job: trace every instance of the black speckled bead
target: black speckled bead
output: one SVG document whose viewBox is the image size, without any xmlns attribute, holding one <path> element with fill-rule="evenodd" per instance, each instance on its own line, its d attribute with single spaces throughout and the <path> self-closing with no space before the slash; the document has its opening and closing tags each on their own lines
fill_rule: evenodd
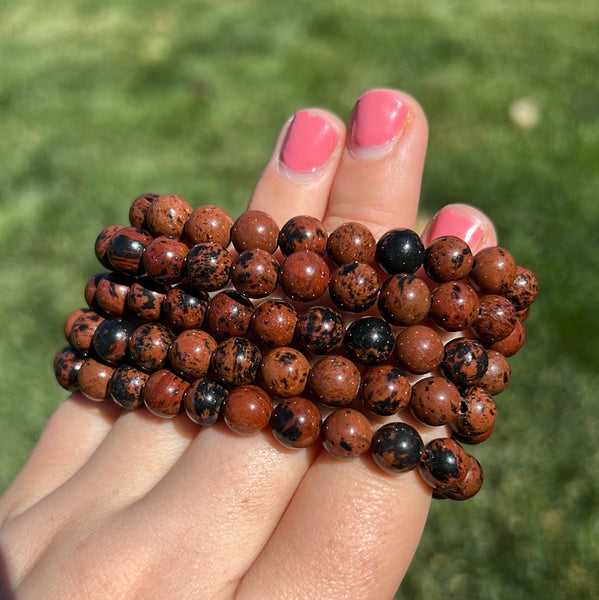
<svg viewBox="0 0 599 600">
<path fill-rule="evenodd" d="M 425 447 L 419 467 L 420 474 L 425 482 L 441 491 L 456 486 L 464 480 L 468 470 L 468 455 L 458 443 L 450 438 L 437 438 L 428 443 Z"/>
<path fill-rule="evenodd" d="M 506 357 L 499 352 L 491 349 L 487 349 L 488 363 L 487 369 L 482 377 L 474 381 L 473 385 L 483 388 L 492 395 L 497 395 L 506 389 L 510 382 L 511 378 L 511 367 Z"/>
<path fill-rule="evenodd" d="M 295 310 L 289 303 L 278 300 L 266 300 L 257 306 L 252 313 L 250 324 L 251 330 L 260 344 L 268 347 L 289 346 L 292 342 L 298 318 Z"/>
<path fill-rule="evenodd" d="M 135 409 L 143 406 L 142 392 L 149 375 L 132 365 L 124 364 L 116 368 L 110 379 L 108 388 L 110 396 L 115 403 L 126 409 Z"/>
<path fill-rule="evenodd" d="M 192 382 L 186 391 L 184 397 L 184 406 L 187 416 L 194 422 L 203 426 L 211 426 L 217 422 L 221 414 L 222 405 L 226 398 L 228 393 L 226 389 L 218 382 L 208 377 L 202 377 Z"/>
<path fill-rule="evenodd" d="M 320 298 L 328 288 L 330 273 L 326 262 L 319 254 L 309 251 L 297 251 L 286 257 L 281 266 L 279 278 L 280 287 L 291 300 L 310 301 Z"/>
<path fill-rule="evenodd" d="M 277 286 L 279 273 L 279 265 L 273 255 L 261 249 L 252 249 L 244 252 L 238 256 L 231 270 L 231 280 L 236 289 L 241 293 L 249 298 L 263 298 L 274 292 Z"/>
<path fill-rule="evenodd" d="M 346 222 L 332 232 L 327 241 L 327 252 L 332 261 L 339 266 L 355 262 L 369 264 L 374 261 L 376 243 L 375 238 L 367 227 L 358 222 Z"/>
<path fill-rule="evenodd" d="M 360 395 L 363 406 L 372 413 L 383 416 L 394 414 L 407 407 L 410 400 L 411 388 L 409 379 L 401 370 L 391 365 L 380 365 L 368 369 L 363 375 L 361 384 Z"/>
<path fill-rule="evenodd" d="M 361 375 L 356 365 L 350 360 L 342 356 L 324 356 L 316 361 L 309 372 L 308 385 L 313 398 L 324 404 L 337 407 L 349 405 L 356 397 L 360 388 Z"/>
<path fill-rule="evenodd" d="M 118 316 L 122 316 L 126 310 L 127 298 L 130 288 L 131 278 L 118 273 L 109 273 L 98 280 L 95 296 L 95 302 L 99 308 L 107 315 Z"/>
<path fill-rule="evenodd" d="M 232 258 L 228 251 L 218 244 L 211 242 L 205 242 L 196 245 L 190 249 L 185 262 L 185 274 L 190 284 L 196 288 L 203 291 L 215 291 L 224 288 L 229 281 L 231 268 L 233 263 Z"/>
<path fill-rule="evenodd" d="M 521 266 L 517 266 L 515 276 L 511 285 L 505 293 L 505 297 L 512 302 L 517 311 L 521 311 L 529 307 L 534 301 L 538 293 L 538 283 L 534 274 L 529 270 Z"/>
<path fill-rule="evenodd" d="M 69 337 L 69 341 L 76 351 L 83 355 L 87 355 L 92 345 L 93 336 L 97 328 L 105 319 L 105 317 L 91 310 L 83 313 L 73 322 Z"/>
<path fill-rule="evenodd" d="M 109 366 L 93 358 L 88 357 L 81 366 L 77 376 L 79 391 L 88 398 L 94 401 L 102 401 L 109 398 L 108 387 L 109 381 L 114 371 L 114 367 Z"/>
<path fill-rule="evenodd" d="M 458 386 L 464 386 L 470 384 L 484 375 L 488 365 L 488 357 L 484 347 L 477 340 L 461 337 L 452 340 L 446 343 L 444 349 L 444 356 L 440 366 L 442 373 Z"/>
<path fill-rule="evenodd" d="M 484 479 L 483 469 L 477 459 L 471 455 L 467 453 L 468 465 L 468 470 L 466 475 L 462 481 L 456 485 L 450 488 L 443 488 L 435 490 L 445 498 L 458 501 L 463 501 L 472 498 L 482 487 Z"/>
<path fill-rule="evenodd" d="M 330 298 L 336 306 L 343 310 L 351 312 L 364 312 L 375 304 L 380 287 L 380 280 L 374 268 L 367 264 L 354 262 L 337 268 L 331 274 L 329 285 Z"/>
<path fill-rule="evenodd" d="M 516 314 L 513 304 L 506 298 L 498 295 L 484 295 L 479 298 L 478 307 L 478 313 L 473 328 L 477 335 L 478 339 L 486 345 L 491 344 L 507 337 L 514 329 L 518 320 Z"/>
<path fill-rule="evenodd" d="M 489 345 L 488 348 L 499 352 L 506 357 L 512 356 L 520 350 L 524 344 L 526 339 L 526 331 L 522 323 L 518 320 L 512 332 L 508 336 Z"/>
<path fill-rule="evenodd" d="M 70 337 L 73 325 L 76 320 L 82 315 L 91 311 L 91 309 L 87 308 L 79 308 L 69 314 L 65 320 L 63 329 L 66 341 L 70 341 Z"/>
<path fill-rule="evenodd" d="M 94 247 L 95 254 L 100 263 L 107 269 L 111 269 L 113 268 L 107 253 L 110 241 L 113 236 L 124 228 L 122 225 L 111 225 L 102 230 L 98 235 L 95 242 Z"/>
<path fill-rule="evenodd" d="M 54 371 L 57 382 L 65 389 L 71 392 L 75 392 L 79 390 L 78 379 L 78 373 L 86 358 L 81 355 L 70 345 L 61 349 L 55 356 L 53 364 Z"/>
<path fill-rule="evenodd" d="M 283 398 L 287 398 L 301 395 L 306 385 L 310 368 L 309 362 L 299 350 L 289 347 L 279 347 L 271 350 L 262 357 L 259 374 L 261 386 L 272 396 Z"/>
<path fill-rule="evenodd" d="M 234 337 L 221 342 L 214 351 L 212 357 L 212 368 L 217 379 L 226 385 L 239 386 L 246 384 L 250 384 L 257 376 L 261 360 L 261 354 L 257 346 L 247 339 L 242 337 Z"/>
<path fill-rule="evenodd" d="M 460 331 L 471 327 L 477 319 L 479 306 L 478 295 L 474 289 L 466 282 L 454 281 L 440 284 L 433 290 L 431 297 L 431 306 L 429 315 L 435 324 L 448 331 Z"/>
<path fill-rule="evenodd" d="M 317 405 L 304 397 L 294 397 L 283 400 L 277 404 L 272 413 L 270 423 L 275 439 L 284 446 L 290 448 L 305 448 L 316 442 L 320 436 L 321 415 Z"/>
<path fill-rule="evenodd" d="M 409 229 L 402 229 L 400 228 L 391 230 L 384 234 L 377 242 L 375 256 L 377 262 L 381 268 L 390 274 L 407 273 L 414 273 L 423 263 L 425 254 L 425 250 L 418 234 Z"/>
<path fill-rule="evenodd" d="M 187 286 L 183 285 L 171 288 L 167 293 L 163 301 L 163 313 L 165 318 L 172 326 L 183 329 L 193 329 L 201 327 L 205 318 L 210 299 L 207 293 L 198 290 L 194 290 Z"/>
<path fill-rule="evenodd" d="M 434 240 L 427 248 L 425 253 L 424 266 L 425 271 L 432 280 L 438 282 L 446 282 L 459 280 L 468 276 L 472 268 L 474 260 L 470 248 L 466 242 L 459 238 L 454 236 L 442 236 Z"/>
<path fill-rule="evenodd" d="M 146 220 L 149 230 L 154 236 L 167 235 L 177 238 L 181 238 L 185 224 L 193 210 L 187 201 L 182 197 L 175 195 L 162 195 L 152 201 L 147 210 L 146 215 Z"/>
<path fill-rule="evenodd" d="M 160 284 L 169 285 L 174 284 L 180 281 L 182 277 L 183 265 L 189 249 L 184 243 L 175 238 L 167 236 L 158 236 L 149 243 L 146 248 L 144 253 L 142 262 L 145 272 L 151 279 Z"/>
<path fill-rule="evenodd" d="M 128 217 L 129 215 L 129 221 L 132 226 L 142 229 L 149 230 L 147 222 L 147 214 L 149 207 L 155 199 L 159 198 L 159 194 L 149 193 L 138 196 L 133 202 L 130 207 Z"/>
<path fill-rule="evenodd" d="M 98 284 L 101 279 L 110 273 L 104 272 L 102 273 L 98 273 L 89 278 L 85 286 L 84 291 L 84 295 L 87 305 L 93 310 L 97 312 L 102 310 L 99 306 L 96 300 L 96 296 L 97 288 Z"/>
<path fill-rule="evenodd" d="M 381 287 L 377 301 L 377 305 L 380 315 L 391 324 L 407 326 L 418 324 L 427 316 L 430 308 L 431 300 L 430 291 L 427 284 L 422 279 L 411 274 L 397 274 L 388 278 Z"/>
<path fill-rule="evenodd" d="M 163 368 L 168 355 L 169 348 L 175 337 L 174 333 L 168 328 L 160 323 L 145 323 L 133 331 L 129 340 L 129 352 L 134 363 L 139 367 L 148 371 L 155 371 Z"/>
<path fill-rule="evenodd" d="M 105 320 L 99 324 L 94 333 L 92 341 L 93 348 L 96 353 L 102 360 L 112 364 L 117 364 L 124 358 L 127 352 L 130 338 L 136 328 L 136 324 L 129 319 L 114 317 Z"/>
<path fill-rule="evenodd" d="M 437 376 L 430 376 L 413 383 L 410 402 L 410 409 L 414 417 L 426 425 L 434 427 L 450 423 L 456 419 L 461 398 L 457 387 L 445 377 Z"/>
<path fill-rule="evenodd" d="M 190 329 L 182 332 L 177 336 L 170 346 L 168 355 L 171 366 L 180 376 L 190 379 L 195 379 L 206 376 L 210 368 L 212 352 L 216 349 L 217 343 L 209 334 L 204 331 L 196 329 Z"/>
<path fill-rule="evenodd" d="M 147 321 L 157 321 L 161 317 L 163 301 L 166 295 L 166 288 L 156 283 L 147 277 L 142 277 L 132 282 L 127 297 L 127 308 L 136 316 Z"/>
<path fill-rule="evenodd" d="M 226 248 L 230 241 L 230 233 L 233 223 L 231 218 L 226 211 L 219 207 L 214 205 L 205 205 L 197 208 L 190 215 L 185 225 L 184 232 L 184 236 L 189 245 L 194 245 L 203 242 L 212 242 Z"/>
<path fill-rule="evenodd" d="M 275 252 L 278 245 L 279 227 L 272 217 L 263 211 L 255 210 L 249 210 L 239 216 L 231 229 L 231 240 L 236 250 L 240 253 L 252 249 L 259 248 L 271 253 Z"/>
<path fill-rule="evenodd" d="M 331 308 L 324 306 L 314 306 L 303 312 L 298 318 L 295 332 L 299 345 L 309 352 L 318 355 L 326 354 L 338 348 L 342 342 L 345 332 L 345 324 L 343 318 L 338 312 Z"/>
<path fill-rule="evenodd" d="M 321 221 L 311 216 L 304 215 L 294 217 L 286 222 L 280 230 L 278 241 L 281 252 L 286 256 L 299 251 L 309 251 L 321 254 L 325 253 L 327 242 L 327 233 Z"/>
<path fill-rule="evenodd" d="M 155 415 L 164 418 L 172 418 L 181 412 L 184 394 L 189 386 L 189 383 L 178 376 L 168 369 L 161 369 L 151 374 L 146 381 L 142 391 L 142 399 L 147 409 Z"/>
<path fill-rule="evenodd" d="M 206 314 L 206 324 L 217 338 L 243 336 L 249 331 L 253 309 L 253 305 L 250 300 L 234 290 L 226 290 L 215 295 L 210 301 Z"/>
<path fill-rule="evenodd" d="M 133 227 L 125 227 L 114 234 L 110 239 L 107 248 L 107 258 L 115 270 L 126 275 L 136 275 L 143 271 L 142 260 L 145 249 L 152 240 L 152 236 L 144 230 Z"/>
<path fill-rule="evenodd" d="M 452 428 L 459 434 L 467 437 L 478 436 L 494 429 L 497 413 L 497 407 L 492 395 L 480 387 L 472 386 L 465 389 L 462 393 L 456 420 L 452 422 Z"/>
<path fill-rule="evenodd" d="M 346 331 L 343 342 L 344 348 L 350 358 L 363 365 L 372 366 L 385 362 L 389 358 L 394 347 L 395 340 L 390 326 L 382 319 L 375 317 L 363 317 L 350 324 Z"/>
<path fill-rule="evenodd" d="M 358 411 L 350 408 L 341 408 L 332 412 L 325 420 L 321 429 L 321 439 L 324 449 L 332 456 L 342 459 L 351 459 L 363 455 L 369 450 L 372 438 L 372 431 L 368 418 Z"/>
<path fill-rule="evenodd" d="M 473 268 L 470 274 L 471 279 L 482 293 L 503 295 L 513 284 L 516 273 L 516 264 L 512 255 L 506 250 L 500 247 L 496 246 L 486 248 L 480 251 L 475 255 Z"/>
<path fill-rule="evenodd" d="M 418 432 L 411 426 L 402 422 L 394 422 L 383 425 L 374 433 L 371 445 L 371 453 L 376 464 L 385 472 L 391 474 L 396 474 L 412 470 L 419 465 L 424 447 L 422 439 Z"/>
</svg>

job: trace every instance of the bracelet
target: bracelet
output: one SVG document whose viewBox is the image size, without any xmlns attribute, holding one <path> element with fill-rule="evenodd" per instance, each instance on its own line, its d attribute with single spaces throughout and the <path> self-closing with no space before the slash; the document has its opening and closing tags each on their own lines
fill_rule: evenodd
<svg viewBox="0 0 599 600">
<path fill-rule="evenodd" d="M 476 494 L 484 481 L 482 467 L 462 446 L 481 443 L 493 433 L 497 412 L 494 396 L 504 391 L 512 377 L 508 358 L 520 350 L 526 338 L 523 323 L 538 292 L 536 277 L 501 247 L 487 248 L 473 255 L 465 241 L 451 235 L 434 239 L 426 249 L 414 230 L 393 228 L 376 241 L 369 229 L 356 222 L 345 223 L 329 234 L 319 220 L 310 216 L 295 216 L 280 228 L 267 213 L 250 209 L 234 222 L 224 210 L 211 204 L 194 209 L 180 196 L 148 194 L 137 197 L 129 209 L 129 226 L 109 225 L 95 239 L 95 255 L 106 270 L 91 277 L 85 286 L 86 307 L 75 310 L 65 319 L 64 334 L 69 344 L 54 357 L 54 373 L 60 386 L 96 401 L 112 400 L 125 409 L 144 407 L 157 416 L 168 418 L 183 412 L 195 423 L 207 427 L 221 420 L 238 435 L 252 435 L 268 427 L 282 446 L 301 449 L 319 442 L 331 456 L 349 460 L 369 453 L 383 473 L 396 474 L 417 469 L 436 497 L 463 500 Z M 449 425 L 452 432 L 425 444 L 415 428 L 399 419 L 403 410 L 430 428 Z"/>
</svg>

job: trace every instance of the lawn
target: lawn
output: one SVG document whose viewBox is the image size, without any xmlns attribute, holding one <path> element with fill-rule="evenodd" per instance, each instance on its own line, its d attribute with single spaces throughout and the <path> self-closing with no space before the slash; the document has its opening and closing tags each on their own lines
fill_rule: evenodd
<svg viewBox="0 0 599 600">
<path fill-rule="evenodd" d="M 567 1 L 358 1 L 304 2 L 245 0 L 240 2 L 129 0 L 24 0 L 0 4 L 0 257 L 2 336 L 0 347 L 0 489 L 4 489 L 24 461 L 49 415 L 66 395 L 53 381 L 50 361 L 63 342 L 61 325 L 66 314 L 82 304 L 83 285 L 98 268 L 93 252 L 94 237 L 107 224 L 126 222 L 126 207 L 138 194 L 149 191 L 179 193 L 193 204 L 216 203 L 236 215 L 242 211 L 282 124 L 299 107 L 321 105 L 346 118 L 356 97 L 371 86 L 399 87 L 416 96 L 428 114 L 431 136 L 421 204 L 428 214 L 449 201 L 477 204 L 495 220 L 502 244 L 538 275 L 542 293 L 527 324 L 529 343 L 512 361 L 513 383 L 499 398 L 500 420 L 493 439 L 474 450 L 487 472 L 484 489 L 467 503 L 436 502 L 415 560 L 397 597 L 416 599 L 590 599 L 598 597 L 599 533 L 598 371 L 599 231 L 599 8 L 593 0 Z"/>
</svg>

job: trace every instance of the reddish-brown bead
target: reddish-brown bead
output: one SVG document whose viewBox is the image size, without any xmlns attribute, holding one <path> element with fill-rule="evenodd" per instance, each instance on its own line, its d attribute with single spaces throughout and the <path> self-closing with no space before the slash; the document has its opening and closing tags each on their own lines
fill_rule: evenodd
<svg viewBox="0 0 599 600">
<path fill-rule="evenodd" d="M 269 425 L 272 412 L 272 401 L 266 392 L 258 386 L 250 385 L 242 385 L 231 390 L 224 402 L 223 409 L 223 417 L 226 424 L 232 431 L 240 435 L 254 435 Z"/>
<path fill-rule="evenodd" d="M 142 391 L 142 397 L 144 404 L 148 410 L 157 416 L 165 418 L 172 418 L 181 412 L 184 395 L 189 385 L 189 383 L 168 369 L 161 369 L 151 374 L 146 381 Z"/>
<path fill-rule="evenodd" d="M 343 340 L 345 333 L 345 324 L 342 316 L 334 309 L 324 306 L 313 306 L 302 313 L 297 320 L 296 331 L 296 338 L 300 346 L 310 353 L 317 354 L 327 354 L 340 346 Z"/>
<path fill-rule="evenodd" d="M 69 314 L 65 320 L 63 325 L 63 329 L 66 340 L 70 342 L 70 337 L 74 322 L 81 316 L 91 311 L 91 309 L 87 308 L 79 308 Z"/>
<path fill-rule="evenodd" d="M 126 227 L 121 229 L 111 236 L 107 247 L 106 256 L 114 269 L 120 273 L 131 276 L 140 274 L 143 269 L 142 259 L 146 248 L 153 239 L 151 235 L 144 230 L 133 227 Z"/>
<path fill-rule="evenodd" d="M 497 415 L 497 407 L 492 395 L 483 389 L 479 387 L 472 386 L 465 389 L 462 393 L 457 418 L 451 424 L 453 429 L 459 434 L 463 436 L 478 436 L 486 433 L 494 428 Z"/>
<path fill-rule="evenodd" d="M 328 238 L 327 243 L 327 252 L 332 261 L 339 266 L 355 262 L 366 264 L 370 264 L 374 261 L 376 245 L 376 240 L 368 228 L 359 222 L 346 222 L 335 229 Z"/>
<path fill-rule="evenodd" d="M 488 358 L 487 353 L 481 343 L 476 340 L 464 337 L 460 337 L 451 340 L 445 344 L 443 359 L 440 366 L 442 373 L 458 386 L 462 386 L 469 385 L 476 380 L 483 376 L 488 366 Z"/>
<path fill-rule="evenodd" d="M 440 283 L 459 280 L 468 276 L 472 269 L 474 261 L 472 253 L 467 243 L 458 237 L 452 236 L 443 236 L 432 241 L 425 252 L 424 267 L 426 273 L 433 280 Z"/>
<path fill-rule="evenodd" d="M 285 447 L 294 448 L 305 448 L 316 442 L 320 436 L 321 414 L 316 404 L 303 397 L 293 397 L 280 401 L 274 409 L 271 418 L 270 423 L 275 439 Z"/>
<path fill-rule="evenodd" d="M 293 307 L 287 302 L 276 300 L 266 300 L 254 309 L 251 318 L 250 327 L 260 344 L 270 347 L 289 346 L 293 339 L 298 317 L 297 313 Z"/>
<path fill-rule="evenodd" d="M 436 325 L 448 331 L 460 331 L 468 328 L 473 325 L 478 315 L 478 294 L 468 283 L 458 281 L 439 284 L 432 292 L 431 299 L 430 317 Z"/>
<path fill-rule="evenodd" d="M 238 291 L 249 298 L 263 298 L 274 292 L 277 286 L 279 273 L 279 264 L 272 254 L 261 249 L 252 249 L 241 253 L 237 258 L 231 269 L 231 279 L 233 284 Z"/>
<path fill-rule="evenodd" d="M 157 194 L 150 193 L 141 195 L 136 198 L 131 205 L 129 211 L 129 221 L 132 226 L 148 230 L 147 218 L 147 214 L 149 207 L 155 199 L 160 195 Z"/>
<path fill-rule="evenodd" d="M 272 396 L 283 398 L 288 398 L 301 395 L 305 388 L 310 370 L 310 364 L 303 354 L 295 348 L 287 347 L 279 347 L 270 351 L 263 356 L 259 372 L 261 386 Z"/>
<path fill-rule="evenodd" d="M 81 366 L 78 372 L 77 379 L 79 390 L 88 398 L 95 401 L 102 401 L 109 398 L 109 394 L 108 387 L 110 379 L 115 369 L 92 358 L 87 358 Z"/>
<path fill-rule="evenodd" d="M 439 335 L 434 329 L 423 325 L 416 325 L 405 328 L 396 337 L 396 354 L 399 366 L 414 374 L 422 374 L 427 373 L 438 367 L 443 357 L 443 344 Z"/>
<path fill-rule="evenodd" d="M 236 250 L 240 253 L 249 250 L 259 248 L 273 254 L 278 246 L 279 227 L 272 217 L 263 211 L 255 210 L 249 210 L 242 214 L 235 222 L 231 230 L 231 240 Z"/>
<path fill-rule="evenodd" d="M 430 291 L 424 280 L 411 274 L 398 274 L 388 278 L 381 287 L 377 302 L 379 312 L 384 319 L 393 325 L 409 326 L 419 324 L 428 314 L 431 303 Z"/>
<path fill-rule="evenodd" d="M 284 292 L 293 300 L 306 301 L 315 300 L 323 295 L 327 288 L 329 281 L 329 270 L 325 261 L 319 254 L 309 251 L 299 251 L 291 254 L 285 258 L 280 271 L 279 282 Z"/>
<path fill-rule="evenodd" d="M 101 310 L 98 305 L 96 298 L 97 288 L 98 284 L 101 279 L 110 273 L 102 272 L 104 273 L 98 273 L 89 278 L 89 279 L 86 283 L 84 290 L 84 296 L 87 304 L 91 309 L 96 310 Z"/>
<path fill-rule="evenodd" d="M 193 381 L 185 392 L 184 401 L 184 406 L 187 416 L 194 422 L 203 426 L 211 426 L 217 422 L 221 414 L 222 406 L 228 394 L 226 388 L 214 380 L 208 377 L 203 377 Z"/>
<path fill-rule="evenodd" d="M 505 293 L 505 297 L 510 300 L 518 311 L 526 309 L 533 303 L 537 296 L 538 292 L 538 283 L 534 274 L 529 270 L 521 266 L 517 266 L 515 276 L 511 285 Z"/>
<path fill-rule="evenodd" d="M 206 314 L 206 324 L 217 338 L 241 336 L 245 335 L 249 331 L 253 307 L 252 302 L 237 292 L 232 290 L 226 290 L 215 295 L 210 301 Z"/>
<path fill-rule="evenodd" d="M 330 406 L 345 406 L 351 403 L 356 397 L 360 388 L 361 377 L 358 369 L 352 361 L 342 356 L 326 356 L 315 362 L 310 371 L 308 381 L 309 389 L 315 399 Z"/>
<path fill-rule="evenodd" d="M 227 385 L 236 386 L 250 384 L 257 376 L 261 360 L 261 354 L 258 348 L 246 338 L 240 337 L 234 337 L 221 342 L 214 351 L 212 357 L 212 369 L 217 379 Z"/>
<path fill-rule="evenodd" d="M 112 265 L 107 254 L 110 241 L 115 234 L 125 228 L 121 225 L 111 225 L 102 230 L 96 239 L 94 246 L 95 254 L 100 263 L 107 269 L 113 269 Z"/>
<path fill-rule="evenodd" d="M 125 311 L 131 279 L 123 275 L 116 273 L 109 273 L 98 280 L 95 296 L 95 302 L 102 311 L 108 315 L 115 316 L 122 316 Z"/>
<path fill-rule="evenodd" d="M 336 306 L 343 310 L 351 312 L 362 312 L 367 310 L 375 304 L 380 287 L 380 280 L 377 273 L 371 265 L 354 262 L 339 267 L 330 274 L 329 290 L 331 299 Z"/>
<path fill-rule="evenodd" d="M 105 319 L 105 317 L 91 310 L 83 313 L 73 322 L 68 340 L 73 347 L 82 355 L 87 355 L 92 344 L 93 336 L 97 328 Z"/>
<path fill-rule="evenodd" d="M 512 356 L 520 350 L 526 341 L 526 332 L 522 323 L 518 320 L 512 332 L 505 338 L 489 345 L 488 348 L 499 352 L 506 357 Z"/>
<path fill-rule="evenodd" d="M 143 405 L 142 390 L 149 376 L 148 374 L 133 366 L 128 364 L 124 364 L 116 368 L 109 381 L 109 394 L 113 401 L 120 406 L 126 409 L 136 409 Z"/>
<path fill-rule="evenodd" d="M 170 346 L 168 355 L 171 366 L 181 376 L 192 379 L 203 377 L 208 373 L 210 367 L 212 352 L 216 349 L 217 343 L 209 334 L 204 331 L 196 329 L 190 329 L 182 332 L 176 337 Z"/>
<path fill-rule="evenodd" d="M 136 326 L 131 320 L 117 317 L 112 317 L 101 322 L 96 329 L 92 341 L 92 345 L 96 355 L 103 361 L 112 364 L 118 364 L 125 356 L 128 350 L 128 344 L 131 336 Z"/>
<path fill-rule="evenodd" d="M 143 266 L 146 273 L 151 279 L 160 284 L 170 285 L 181 281 L 184 262 L 188 252 L 188 247 L 182 242 L 172 237 L 163 235 L 157 237 L 150 242 L 145 250 L 143 258 Z"/>
<path fill-rule="evenodd" d="M 170 344 L 174 341 L 175 337 L 174 333 L 168 328 L 160 323 L 150 323 L 141 324 L 132 334 L 129 341 L 129 352 L 136 365 L 145 370 L 150 371 L 155 371 L 163 368 L 168 355 Z"/>
<path fill-rule="evenodd" d="M 409 404 L 411 388 L 409 378 L 399 369 L 391 365 L 380 365 L 368 369 L 363 375 L 360 390 L 360 395 L 363 406 L 372 413 L 383 416 L 395 414 L 405 408 Z"/>
<path fill-rule="evenodd" d="M 450 381 L 444 377 L 436 376 L 431 376 L 422 379 L 413 384 L 410 401 L 410 409 L 414 417 L 424 424 L 431 426 L 440 426 L 455 421 L 460 402 L 460 395 L 456 386 Z"/>
<path fill-rule="evenodd" d="M 468 471 L 468 455 L 458 443 L 450 438 L 437 438 L 428 443 L 425 447 L 419 469 L 423 481 L 442 492 L 457 485 L 463 481 Z"/>
<path fill-rule="evenodd" d="M 184 234 L 186 240 L 191 246 L 203 242 L 213 242 L 225 248 L 228 246 L 231 238 L 231 229 L 233 222 L 231 218 L 226 211 L 219 207 L 214 205 L 206 205 L 196 208 L 190 215 L 185 225 Z"/>
<path fill-rule="evenodd" d="M 215 291 L 224 288 L 229 281 L 231 268 L 233 264 L 232 257 L 226 249 L 219 245 L 212 242 L 202 242 L 190 249 L 187 255 L 185 263 L 185 274 L 190 284 L 196 288 L 203 291 Z"/>
<path fill-rule="evenodd" d="M 512 332 L 518 320 L 512 303 L 504 297 L 496 295 L 484 295 L 479 298 L 478 314 L 474 324 L 474 329 L 479 339 L 486 344 L 490 344 L 505 338 Z"/>
<path fill-rule="evenodd" d="M 481 488 L 483 484 L 484 478 L 482 467 L 475 457 L 467 453 L 468 466 L 467 473 L 463 480 L 458 484 L 448 489 L 443 489 L 441 493 L 445 498 L 458 501 L 462 501 L 472 498 Z"/>
<path fill-rule="evenodd" d="M 81 355 L 70 345 L 61 349 L 55 356 L 53 363 L 54 372 L 57 381 L 65 390 L 72 392 L 79 391 L 78 376 L 79 371 L 86 359 Z"/>
<path fill-rule="evenodd" d="M 191 289 L 188 285 L 174 287 L 168 291 L 163 301 L 163 312 L 164 316 L 169 323 L 177 328 L 186 329 L 200 328 L 204 321 L 209 303 L 210 299 L 207 293 L 202 291 Z"/>
<path fill-rule="evenodd" d="M 142 277 L 132 282 L 127 297 L 127 308 L 138 317 L 148 321 L 155 321 L 159 320 L 161 315 L 163 302 L 166 295 L 166 288 L 156 283 L 147 277 Z"/>
<path fill-rule="evenodd" d="M 511 254 L 506 250 L 500 247 L 494 246 L 482 250 L 476 254 L 473 268 L 470 277 L 482 293 L 503 295 L 513 284 L 516 273 L 516 264 Z"/>
<path fill-rule="evenodd" d="M 487 369 L 482 377 L 475 380 L 473 384 L 484 389 L 489 393 L 493 395 L 497 395 L 506 389 L 510 382 L 511 376 L 511 368 L 506 356 L 495 350 L 487 349 L 488 363 Z"/>
<path fill-rule="evenodd" d="M 299 251 L 308 251 L 320 254 L 325 252 L 327 244 L 327 233 L 321 221 L 311 216 L 303 215 L 294 217 L 287 221 L 283 226 L 279 234 L 278 243 L 282 253 L 286 256 Z"/>
<path fill-rule="evenodd" d="M 323 446 L 330 455 L 342 459 L 351 459 L 363 455 L 369 450 L 373 434 L 368 418 L 358 411 L 350 408 L 341 408 L 332 412 L 325 420 L 321 429 L 321 438 Z"/>
<path fill-rule="evenodd" d="M 180 238 L 183 232 L 185 224 L 193 210 L 187 201 L 182 197 L 175 195 L 162 195 L 152 201 L 147 210 L 146 217 L 148 227 L 150 231 L 154 236 L 165 235 Z"/>
</svg>

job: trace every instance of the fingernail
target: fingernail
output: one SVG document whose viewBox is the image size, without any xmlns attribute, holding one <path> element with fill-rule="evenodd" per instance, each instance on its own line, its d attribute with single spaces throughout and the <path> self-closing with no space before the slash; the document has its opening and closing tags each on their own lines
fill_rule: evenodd
<svg viewBox="0 0 599 600">
<path fill-rule="evenodd" d="M 302 174 L 314 173 L 327 163 L 338 143 L 337 134 L 334 127 L 325 119 L 306 110 L 297 112 L 290 124 L 280 152 L 280 161 L 286 168 L 295 173 Z"/>
<path fill-rule="evenodd" d="M 432 219 L 425 229 L 422 236 L 428 244 L 437 238 L 447 235 L 455 236 L 460 238 L 467 242 L 474 253 L 484 243 L 488 233 L 489 221 L 481 212 L 467 205 L 457 204 L 444 206 Z"/>
<path fill-rule="evenodd" d="M 389 151 L 392 143 L 401 133 L 405 124 L 409 111 L 408 106 L 400 100 L 391 92 L 384 90 L 372 90 L 362 95 L 357 102 L 352 113 L 350 129 L 350 149 L 357 157 L 374 157 L 382 155 Z"/>
</svg>

